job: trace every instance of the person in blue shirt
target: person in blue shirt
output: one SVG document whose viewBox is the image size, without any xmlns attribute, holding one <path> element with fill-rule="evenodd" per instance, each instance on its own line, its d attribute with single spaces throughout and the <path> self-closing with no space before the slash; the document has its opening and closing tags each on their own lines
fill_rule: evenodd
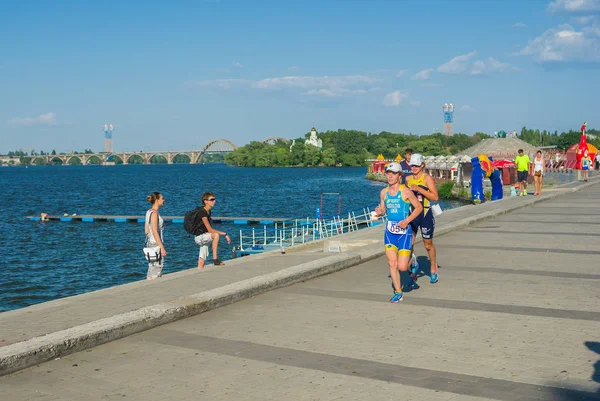
<svg viewBox="0 0 600 401">
<path fill-rule="evenodd" d="M 392 162 L 385 168 L 388 186 L 380 191 L 380 203 L 375 209 L 375 217 L 387 215 L 388 219 L 384 234 L 384 245 L 394 289 L 394 294 L 389 302 L 396 303 L 403 299 L 401 277 L 401 272 L 407 271 L 411 254 L 413 232 L 410 223 L 421 214 L 423 207 L 412 191 L 401 182 L 402 173 L 400 163 Z"/>
<path fill-rule="evenodd" d="M 406 148 L 404 154 L 404 159 L 400 161 L 400 164 L 402 172 L 402 181 L 401 183 L 406 185 L 406 181 L 407 177 L 413 174 L 410 166 L 409 163 L 411 157 L 414 152 L 412 148 Z"/>
</svg>

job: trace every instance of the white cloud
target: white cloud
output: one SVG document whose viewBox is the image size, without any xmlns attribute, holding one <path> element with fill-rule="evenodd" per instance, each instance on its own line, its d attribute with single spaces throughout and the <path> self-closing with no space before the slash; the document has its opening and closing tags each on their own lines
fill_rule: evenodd
<svg viewBox="0 0 600 401">
<path fill-rule="evenodd" d="M 419 85 L 422 87 L 427 87 L 432 88 L 438 87 L 442 86 L 438 83 L 432 82 L 426 82 Z"/>
<path fill-rule="evenodd" d="M 48 112 L 50 113 L 42 114 L 37 117 L 16 118 L 8 121 L 9 124 L 14 125 L 22 125 L 26 126 L 37 125 L 46 125 L 50 126 L 59 125 L 67 125 L 71 123 L 65 121 L 61 122 L 58 121 L 54 112 Z"/>
<path fill-rule="evenodd" d="M 555 13 L 562 13 L 560 12 L 569 13 L 595 12 L 600 11 L 600 0 L 553 0 L 548 6 L 548 11 Z"/>
<path fill-rule="evenodd" d="M 243 63 L 242 65 L 241 63 L 236 61 L 237 62 L 233 62 L 232 65 L 232 66 L 237 68 L 241 68 L 243 67 Z"/>
<path fill-rule="evenodd" d="M 413 80 L 429 80 L 431 77 L 433 70 L 432 68 L 431 68 L 420 71 L 413 76 Z"/>
<path fill-rule="evenodd" d="M 366 90 L 362 89 L 351 90 L 340 88 L 336 88 L 328 89 L 322 88 L 324 89 L 318 89 L 310 90 L 305 94 L 314 95 L 318 95 L 330 97 L 341 96 L 347 94 L 363 94 L 367 92 Z"/>
<path fill-rule="evenodd" d="M 405 69 L 398 71 L 396 75 L 397 78 L 402 78 L 407 72 L 407 70 Z"/>
<path fill-rule="evenodd" d="M 475 112 L 478 110 L 476 110 L 470 106 L 465 104 L 460 109 L 461 111 L 466 112 Z"/>
<path fill-rule="evenodd" d="M 512 25 L 513 28 L 526 28 L 527 26 L 527 25 L 521 22 L 518 22 Z"/>
<path fill-rule="evenodd" d="M 481 75 L 504 72 L 517 69 L 492 57 L 490 57 L 485 60 L 480 60 L 472 61 L 476 54 L 476 52 L 474 51 L 463 55 L 456 56 L 449 61 L 439 66 L 438 71 L 443 73 L 452 74 L 458 74 Z"/>
<path fill-rule="evenodd" d="M 360 94 L 381 89 L 373 84 L 381 81 L 380 79 L 361 75 L 349 75 L 347 76 L 289 76 L 272 78 L 268 78 L 256 81 L 243 79 L 223 79 L 196 81 L 195 84 L 204 87 L 213 87 L 227 89 L 237 87 L 241 87 L 259 89 L 269 89 L 273 90 L 289 88 L 304 89 L 306 94 L 326 96 L 338 96 L 354 94 Z"/>
<path fill-rule="evenodd" d="M 439 66 L 437 70 L 443 73 L 453 74 L 457 74 L 464 73 L 468 68 L 471 59 L 475 56 L 476 52 L 475 51 L 462 55 L 456 56 L 449 61 Z"/>
<path fill-rule="evenodd" d="M 471 67 L 469 74 L 474 75 L 478 75 L 498 73 L 516 69 L 508 64 L 507 63 L 503 63 L 491 57 L 486 60 L 476 60 Z"/>
<path fill-rule="evenodd" d="M 600 30 L 596 27 L 586 27 L 577 32 L 571 25 L 563 25 L 556 28 L 549 29 L 538 37 L 530 41 L 527 46 L 517 53 L 517 55 L 526 55 L 531 56 L 537 63 L 546 63 L 553 62 L 557 63 L 580 62 L 600 62 Z"/>
<path fill-rule="evenodd" d="M 220 88 L 227 89 L 234 87 L 250 85 L 252 81 L 244 79 L 216 79 L 214 80 L 210 80 L 196 81 L 195 84 L 199 86 L 206 87 L 216 87 Z"/>
<path fill-rule="evenodd" d="M 360 75 L 350 75 L 348 76 L 290 76 L 274 78 L 269 78 L 254 82 L 251 86 L 265 89 L 276 88 L 294 87 L 299 88 L 343 88 L 360 85 L 372 84 L 381 81 L 378 79 Z"/>
<path fill-rule="evenodd" d="M 295 66 L 292 66 L 288 67 L 288 70 L 291 71 L 296 71 L 300 69 L 299 67 Z"/>
<path fill-rule="evenodd" d="M 590 24 L 595 23 L 596 19 L 596 17 L 594 16 L 580 16 L 578 17 L 573 17 L 572 20 L 576 23 L 580 25 L 586 25 Z"/>
<path fill-rule="evenodd" d="M 408 94 L 399 91 L 395 91 L 390 93 L 386 94 L 383 100 L 383 104 L 386 106 L 391 107 L 399 106 L 402 102 L 408 98 Z"/>
</svg>

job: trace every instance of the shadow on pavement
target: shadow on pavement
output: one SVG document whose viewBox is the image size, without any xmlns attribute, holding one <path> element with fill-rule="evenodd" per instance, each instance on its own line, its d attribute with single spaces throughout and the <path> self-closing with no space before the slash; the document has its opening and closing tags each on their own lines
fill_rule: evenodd
<svg viewBox="0 0 600 401">
<path fill-rule="evenodd" d="M 551 400 L 562 401 L 600 401 L 600 386 L 595 393 L 573 390 L 572 389 L 560 388 L 566 383 L 553 383 L 550 388 L 552 388 Z M 600 383 L 600 359 L 597 359 L 593 366 L 593 371 L 590 378 L 596 383 Z M 600 354 L 600 342 L 588 341 L 584 343 L 586 347 L 597 354 Z"/>
</svg>

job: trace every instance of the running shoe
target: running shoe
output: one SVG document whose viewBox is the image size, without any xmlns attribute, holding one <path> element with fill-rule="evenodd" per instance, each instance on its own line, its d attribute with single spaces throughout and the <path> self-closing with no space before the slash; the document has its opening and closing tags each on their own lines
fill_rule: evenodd
<svg viewBox="0 0 600 401">
<path fill-rule="evenodd" d="M 413 252 L 412 259 L 413 261 L 411 266 L 411 270 L 412 274 L 416 275 L 419 272 L 420 268 L 419 264 L 417 260 L 416 255 L 415 256 Z"/>
<path fill-rule="evenodd" d="M 527 190 L 524 190 L 523 192 L 524 196 L 527 196 Z"/>
<path fill-rule="evenodd" d="M 430 277 L 430 283 L 433 284 L 437 283 L 439 280 L 439 273 L 432 273 Z"/>
<path fill-rule="evenodd" d="M 396 292 L 395 292 L 393 296 L 390 298 L 390 302 L 393 303 L 397 303 L 403 300 L 403 293 L 400 291 Z"/>
</svg>

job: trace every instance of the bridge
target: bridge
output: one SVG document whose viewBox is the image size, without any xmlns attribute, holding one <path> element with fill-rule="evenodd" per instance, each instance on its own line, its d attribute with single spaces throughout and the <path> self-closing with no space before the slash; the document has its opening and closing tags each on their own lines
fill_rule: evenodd
<svg viewBox="0 0 600 401">
<path fill-rule="evenodd" d="M 153 159 L 157 156 L 162 156 L 167 160 L 167 164 L 173 164 L 175 159 L 179 156 L 184 156 L 189 160 L 189 164 L 198 164 L 205 154 L 225 154 L 233 151 L 239 147 L 227 139 L 217 139 L 209 142 L 201 150 L 163 151 L 118 152 L 108 153 L 77 153 L 50 155 L 39 155 L 31 156 L 27 164 L 34 165 L 38 160 L 42 160 L 44 164 L 50 164 L 56 161 L 60 161 L 62 165 L 69 165 L 72 161 L 77 160 L 83 165 L 96 164 L 101 164 L 107 160 L 124 164 L 130 164 L 132 158 L 141 158 L 144 164 L 153 164 Z M 282 141 L 289 144 L 290 140 L 280 137 L 269 137 L 260 142 L 267 144 Z"/>
</svg>

